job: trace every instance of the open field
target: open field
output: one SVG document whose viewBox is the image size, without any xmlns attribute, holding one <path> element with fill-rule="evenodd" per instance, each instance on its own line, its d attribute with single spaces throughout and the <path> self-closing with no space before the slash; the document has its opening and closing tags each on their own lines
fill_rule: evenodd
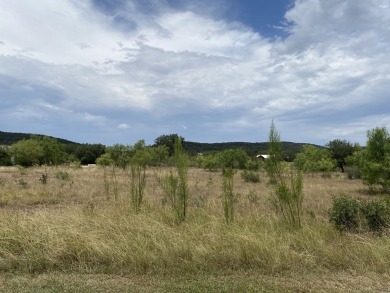
<svg viewBox="0 0 390 293">
<path fill-rule="evenodd" d="M 370 195 L 360 180 L 347 180 L 343 174 L 334 173 L 330 176 L 304 175 L 304 216 L 302 229 L 290 230 L 279 221 L 270 203 L 266 174 L 261 174 L 261 183 L 247 183 L 236 173 L 234 191 L 239 194 L 234 223 L 228 226 L 224 220 L 221 202 L 221 174 L 193 168 L 189 169 L 190 205 L 186 222 L 180 225 L 175 224 L 174 216 L 155 178 L 155 169 L 148 169 L 144 204 L 140 213 L 135 213 L 130 204 L 130 179 L 125 171 L 117 169 L 118 196 L 115 200 L 113 181 L 110 180 L 110 194 L 106 195 L 102 169 L 95 167 L 76 169 L 62 167 L 21 169 L 14 167 L 0 167 L 0 292 L 253 292 L 390 292 L 390 239 L 386 235 L 381 237 L 368 234 L 340 233 L 329 224 L 327 214 L 334 196 L 345 194 L 361 199 L 371 199 L 381 195 Z M 42 174 L 47 174 L 47 181 L 44 185 Z"/>
</svg>

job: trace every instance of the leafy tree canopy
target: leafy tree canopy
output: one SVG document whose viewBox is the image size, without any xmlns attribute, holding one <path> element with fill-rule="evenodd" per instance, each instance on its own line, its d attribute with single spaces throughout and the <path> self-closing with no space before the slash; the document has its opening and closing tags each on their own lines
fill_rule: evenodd
<svg viewBox="0 0 390 293">
<path fill-rule="evenodd" d="M 346 158 L 352 155 L 355 150 L 357 146 L 345 140 L 336 139 L 331 141 L 325 145 L 328 149 L 331 155 L 332 159 L 336 160 L 337 164 L 340 169 L 341 172 L 344 172 L 344 168 L 346 164 Z"/>
<path fill-rule="evenodd" d="M 162 135 L 156 138 L 154 142 L 155 142 L 154 146 L 160 146 L 162 145 L 167 147 L 168 149 L 169 156 L 171 156 L 174 154 L 174 150 L 175 140 L 176 142 L 179 138 L 183 144 L 184 146 L 184 138 L 180 136 L 177 134 L 170 134 L 168 135 Z"/>
<path fill-rule="evenodd" d="M 354 153 L 352 160 L 357 166 L 362 175 L 363 181 L 371 187 L 375 185 L 381 186 L 383 191 L 389 191 L 390 187 L 390 136 L 386 128 L 382 127 L 383 128 L 378 128 L 368 131 L 367 138 L 368 136 L 366 147 Z"/>
<path fill-rule="evenodd" d="M 331 154 L 328 149 L 323 149 L 310 145 L 306 145 L 301 152 L 296 155 L 294 162 L 295 166 L 300 170 L 307 172 L 311 172 L 330 171 L 336 167 L 336 160 L 332 160 Z"/>
<path fill-rule="evenodd" d="M 37 140 L 31 139 L 22 140 L 12 145 L 8 152 L 12 158 L 14 163 L 18 165 L 24 166 L 26 167 L 40 164 L 44 157 L 44 149 Z"/>
</svg>

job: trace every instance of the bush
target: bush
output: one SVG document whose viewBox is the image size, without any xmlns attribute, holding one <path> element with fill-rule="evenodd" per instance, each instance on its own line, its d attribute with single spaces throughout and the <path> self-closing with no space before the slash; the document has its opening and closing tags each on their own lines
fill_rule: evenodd
<svg viewBox="0 0 390 293">
<path fill-rule="evenodd" d="M 389 226 L 389 207 L 382 201 L 370 201 L 362 205 L 361 210 L 364 216 L 365 216 L 366 222 L 370 231 L 375 232 L 379 232 L 383 231 L 383 229 Z"/>
<path fill-rule="evenodd" d="M 359 202 L 355 199 L 343 196 L 333 199 L 333 203 L 332 207 L 329 211 L 329 217 L 330 217 L 329 221 L 335 225 L 337 229 L 345 231 L 356 230 L 359 226 L 359 211 L 360 207 Z"/>
<path fill-rule="evenodd" d="M 351 167 L 346 167 L 345 170 L 347 174 L 348 179 L 352 180 L 353 179 L 361 179 L 361 173 L 357 167 L 355 166 L 349 166 Z"/>
<path fill-rule="evenodd" d="M 66 171 L 60 171 L 56 173 L 56 177 L 57 179 L 66 181 L 70 179 L 70 174 Z"/>
<path fill-rule="evenodd" d="M 245 181 L 246 182 L 251 182 L 256 183 L 260 182 L 260 177 L 258 173 L 256 172 L 244 170 L 241 174 L 241 176 Z"/>
</svg>

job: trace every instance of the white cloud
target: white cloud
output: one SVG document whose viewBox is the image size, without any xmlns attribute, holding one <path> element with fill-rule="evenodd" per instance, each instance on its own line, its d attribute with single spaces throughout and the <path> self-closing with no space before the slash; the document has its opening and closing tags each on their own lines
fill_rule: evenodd
<svg viewBox="0 0 390 293">
<path fill-rule="evenodd" d="M 2 0 L 0 6 L 0 105 L 9 118 L 17 117 L 19 121 L 36 119 L 37 128 L 42 118 L 61 129 L 64 123 L 58 119 L 72 119 L 98 127 L 104 133 L 115 128 L 122 130 L 134 125 L 142 125 L 140 135 L 156 135 L 157 131 L 185 131 L 189 141 L 192 133 L 208 133 L 216 141 L 236 140 L 237 136 L 248 134 L 248 141 L 256 140 L 256 129 L 258 125 L 262 128 L 273 119 L 291 141 L 327 142 L 339 134 L 364 143 L 366 130 L 376 126 L 390 126 L 390 122 L 385 119 L 390 82 L 390 0 L 353 1 L 343 0 L 297 0 L 294 7 L 286 13 L 287 20 L 291 22 L 290 35 L 285 39 L 267 40 L 250 28 L 238 23 L 231 23 L 194 10 L 180 11 L 168 8 L 162 1 L 148 14 L 139 11 L 135 2 L 131 1 L 110 15 L 96 9 L 92 2 L 67 0 L 50 1 Z M 1 124 L 13 128 L 10 123 L 0 118 Z M 108 137 L 103 143 L 111 144 Z"/>
</svg>

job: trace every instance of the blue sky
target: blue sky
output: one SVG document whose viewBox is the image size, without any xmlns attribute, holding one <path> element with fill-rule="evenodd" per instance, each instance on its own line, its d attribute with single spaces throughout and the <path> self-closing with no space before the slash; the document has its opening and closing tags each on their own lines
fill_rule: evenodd
<svg viewBox="0 0 390 293">
<path fill-rule="evenodd" d="M 390 129 L 390 0 L 164 0 L 55 0 L 1 0 L 0 5 L 0 131 L 40 133 L 84 143 L 131 144 L 143 138 L 149 145 L 161 134 L 179 133 L 188 141 L 209 142 L 243 141 L 252 142 L 267 141 L 269 127 L 273 119 L 284 141 L 315 143 L 322 145 L 337 138 L 365 144 L 367 130 L 384 126 Z"/>
</svg>

